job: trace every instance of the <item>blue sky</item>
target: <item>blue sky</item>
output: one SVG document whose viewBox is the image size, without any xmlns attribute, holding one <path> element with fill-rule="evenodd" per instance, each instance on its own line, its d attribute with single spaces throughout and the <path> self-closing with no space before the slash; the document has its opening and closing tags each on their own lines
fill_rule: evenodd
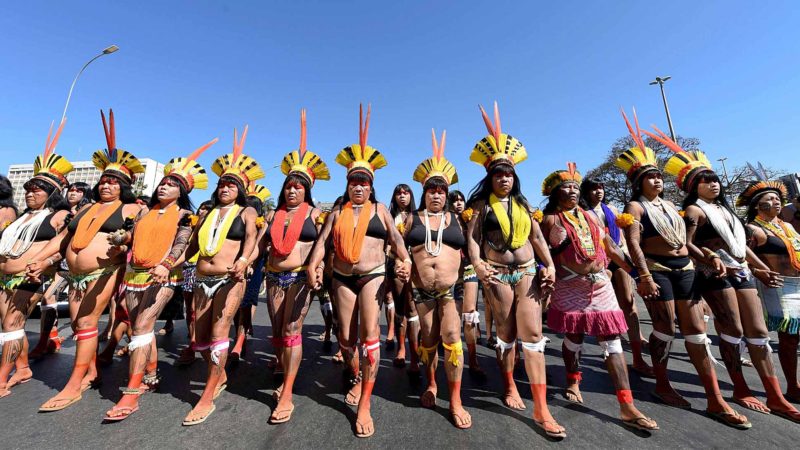
<svg viewBox="0 0 800 450">
<path fill-rule="evenodd" d="M 573 159 L 584 172 L 600 162 L 615 139 L 626 133 L 618 108 L 636 106 L 642 125 L 653 123 L 667 130 L 659 90 L 647 83 L 657 75 L 671 75 L 666 88 L 677 133 L 702 139 L 702 148 L 713 160 L 726 155 L 733 166 L 756 158 L 771 166 L 798 171 L 800 80 L 800 6 L 795 2 L 641 2 L 637 1 L 599 2 L 374 2 L 301 1 L 43 2 L 6 4 L 0 19 L 4 45 L 0 46 L 0 171 L 9 164 L 30 162 L 43 148 L 50 120 L 59 119 L 71 79 L 84 62 L 112 42 L 122 49 L 93 63 L 77 84 L 58 152 L 80 161 L 105 145 L 98 110 L 114 107 L 119 147 L 161 161 L 190 152 L 217 135 L 221 140 L 200 159 L 207 169 L 215 157 L 232 149 L 232 128 L 251 125 L 245 151 L 269 169 L 299 143 L 299 109 L 308 108 L 308 146 L 330 164 L 333 180 L 315 185 L 315 198 L 332 201 L 344 188 L 344 169 L 334 163 L 336 152 L 357 140 L 358 102 L 372 102 L 373 112 L 369 143 L 385 153 L 390 165 L 377 174 L 378 197 L 386 201 L 395 183 L 410 182 L 414 167 L 431 153 L 430 128 L 448 129 L 446 156 L 457 165 L 462 182 L 456 187 L 468 192 L 485 172 L 467 159 L 474 144 L 486 134 L 476 105 L 499 101 L 503 128 L 526 144 L 530 159 L 518 166 L 525 194 L 538 203 L 541 179 Z M 263 182 L 276 193 L 284 177 L 275 168 Z M 209 193 L 200 191 L 193 198 L 201 200 Z"/>
</svg>

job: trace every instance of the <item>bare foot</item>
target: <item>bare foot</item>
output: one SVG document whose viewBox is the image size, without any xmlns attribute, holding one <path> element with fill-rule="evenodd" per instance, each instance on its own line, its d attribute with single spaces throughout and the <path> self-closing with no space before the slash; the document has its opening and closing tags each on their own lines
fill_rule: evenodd
<svg viewBox="0 0 800 450">
<path fill-rule="evenodd" d="M 769 414 L 771 412 L 769 407 L 762 402 L 756 398 L 752 396 L 740 397 L 742 398 L 733 397 L 732 400 L 735 403 L 747 409 L 761 413 L 765 414 Z"/>
<path fill-rule="evenodd" d="M 11 391 L 6 387 L 8 386 L 3 386 L 1 387 L 0 388 L 0 398 L 6 397 L 7 396 L 11 394 Z"/>
<path fill-rule="evenodd" d="M 634 361 L 631 367 L 631 370 L 639 374 L 640 376 L 648 378 L 654 378 L 655 374 L 651 366 L 649 366 L 645 361 L 642 360 L 638 361 Z"/>
<path fill-rule="evenodd" d="M 654 397 L 666 405 L 682 409 L 691 409 L 691 404 L 687 400 L 671 387 L 670 386 L 669 390 L 661 391 L 654 391 L 652 394 Z"/>
<path fill-rule="evenodd" d="M 526 407 L 519 394 L 515 386 L 511 386 L 506 393 L 503 398 L 503 403 L 508 407 L 512 409 L 519 410 L 525 410 Z"/>
<path fill-rule="evenodd" d="M 345 403 L 349 405 L 354 406 L 358 405 L 361 397 L 361 384 L 360 382 L 353 385 L 350 389 L 346 395 L 345 399 Z"/>
<path fill-rule="evenodd" d="M 19 384 L 23 384 L 31 380 L 32 376 L 32 370 L 27 366 L 23 368 L 18 368 L 12 377 L 8 380 L 7 387 L 9 389 L 14 386 Z"/>
<path fill-rule="evenodd" d="M 360 438 L 364 438 L 372 436 L 374 433 L 374 423 L 371 417 L 369 410 L 359 411 L 356 418 L 355 427 L 356 436 Z"/>
<path fill-rule="evenodd" d="M 425 391 L 420 398 L 421 404 L 423 407 L 431 409 L 435 408 L 436 405 L 437 387 L 436 385 L 430 385 Z"/>
<path fill-rule="evenodd" d="M 467 429 L 472 426 L 471 415 L 460 405 L 451 407 L 450 411 L 455 426 L 460 429 Z"/>
<path fill-rule="evenodd" d="M 81 383 L 81 387 L 80 391 L 83 392 L 91 388 L 96 386 L 99 381 L 99 376 L 97 372 L 92 373 L 89 371 L 83 378 Z"/>
</svg>

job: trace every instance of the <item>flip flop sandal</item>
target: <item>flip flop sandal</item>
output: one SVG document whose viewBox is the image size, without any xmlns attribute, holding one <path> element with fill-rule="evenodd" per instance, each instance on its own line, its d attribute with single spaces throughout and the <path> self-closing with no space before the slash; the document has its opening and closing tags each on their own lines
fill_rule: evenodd
<svg viewBox="0 0 800 450">
<path fill-rule="evenodd" d="M 62 410 L 81 400 L 83 395 L 78 394 L 78 396 L 70 399 L 52 399 L 46 403 L 55 402 L 62 402 L 64 403 L 53 406 L 47 407 L 43 406 L 39 408 L 39 412 L 53 412 Z"/>
<path fill-rule="evenodd" d="M 683 400 L 687 404 L 679 404 L 681 405 L 671 403 L 665 400 L 667 399 L 665 398 L 672 397 L 672 395 L 663 395 L 654 391 L 649 394 L 654 398 L 665 405 L 669 406 L 684 410 L 691 410 L 691 405 L 684 398 Z"/>
<path fill-rule="evenodd" d="M 213 400 L 216 400 L 227 387 L 227 385 L 228 384 L 224 383 L 221 385 L 217 386 L 214 393 Z"/>
<path fill-rule="evenodd" d="M 280 424 L 288 422 L 291 418 L 295 408 L 292 404 L 291 408 L 279 410 L 275 410 L 270 417 L 268 422 L 271 424 Z M 278 419 L 274 418 L 275 414 L 280 413 L 285 413 L 288 412 L 288 415 L 282 418 Z"/>
<path fill-rule="evenodd" d="M 737 418 L 742 417 L 739 413 L 735 411 L 731 413 L 723 411 L 719 412 L 714 412 L 706 410 L 706 414 L 711 418 L 716 421 L 721 423 L 737 429 L 744 430 L 750 429 L 752 425 L 749 421 L 742 423 L 731 422 L 728 418 Z"/>
<path fill-rule="evenodd" d="M 553 420 L 545 421 L 539 421 L 534 419 L 534 424 L 541 429 L 542 429 L 547 436 L 556 439 L 563 439 L 567 436 L 566 432 L 557 422 Z M 558 431 L 549 430 L 546 428 L 547 424 L 553 424 L 560 430 Z"/>
<path fill-rule="evenodd" d="M 206 415 L 198 419 L 192 420 L 184 420 L 182 423 L 183 426 L 192 426 L 200 424 L 206 421 L 211 414 L 215 411 L 216 407 L 215 405 L 212 405 L 211 409 L 206 413 Z"/>
<path fill-rule="evenodd" d="M 136 407 L 120 407 L 116 406 L 112 407 L 111 412 L 123 412 L 119 415 L 112 416 L 107 412 L 105 418 L 104 416 L 104 421 L 111 422 L 121 421 L 127 419 L 131 415 L 139 410 L 138 404 Z"/>
<path fill-rule="evenodd" d="M 783 418 L 791 421 L 795 423 L 800 423 L 800 411 L 795 410 L 785 411 L 781 411 L 773 409 L 772 414 Z"/>
<path fill-rule="evenodd" d="M 451 416 L 454 426 L 458 429 L 464 430 L 468 429 L 472 427 L 472 422 L 467 423 L 463 424 L 459 424 L 456 420 L 456 418 L 463 419 L 463 417 L 454 413 L 452 410 L 450 410 Z"/>
<path fill-rule="evenodd" d="M 655 431 L 660 429 L 657 424 L 653 427 L 649 427 L 641 423 L 642 421 L 649 422 L 654 422 L 649 417 L 641 416 L 634 419 L 626 420 L 622 420 L 623 425 L 626 427 L 642 431 Z"/>
<path fill-rule="evenodd" d="M 565 399 L 569 402 L 575 404 L 583 404 L 582 396 L 579 391 L 576 391 L 569 388 L 566 388 L 564 394 Z M 574 400 L 570 398 L 570 395 L 575 398 Z"/>
<path fill-rule="evenodd" d="M 374 423 L 371 419 L 368 423 L 372 423 L 373 424 L 372 431 L 368 433 L 361 432 L 361 434 L 357 430 L 355 434 L 357 438 L 366 438 L 372 436 L 374 433 Z M 356 427 L 360 424 L 363 431 L 365 424 L 360 422 L 356 421 Z"/>
</svg>

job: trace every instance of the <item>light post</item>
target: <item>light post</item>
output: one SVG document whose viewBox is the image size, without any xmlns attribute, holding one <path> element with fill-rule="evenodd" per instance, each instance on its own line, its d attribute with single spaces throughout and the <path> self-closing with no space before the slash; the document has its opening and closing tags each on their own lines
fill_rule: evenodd
<svg viewBox="0 0 800 450">
<path fill-rule="evenodd" d="M 732 194 L 730 190 L 731 183 L 727 173 L 727 168 L 726 170 L 725 161 L 729 158 L 723 157 L 716 160 L 721 163 L 723 171 L 723 175 L 725 183 L 724 187 L 729 200 L 730 204 L 733 204 L 733 200 L 731 196 Z"/>
<path fill-rule="evenodd" d="M 64 110 L 62 116 L 62 121 L 64 120 L 71 97 L 74 88 L 78 79 L 83 72 L 92 62 L 101 57 L 115 52 L 119 50 L 119 47 L 116 45 L 111 45 L 103 50 L 102 52 L 91 59 L 82 67 L 75 77 L 70 87 Z"/>
<path fill-rule="evenodd" d="M 668 125 L 672 140 L 676 142 L 676 136 L 671 119 L 670 113 L 663 85 L 667 81 L 671 79 L 671 76 L 667 76 L 663 77 L 656 77 L 655 80 L 649 83 L 650 85 L 654 85 L 658 84 L 660 88 L 663 102 L 665 108 Z"/>
</svg>

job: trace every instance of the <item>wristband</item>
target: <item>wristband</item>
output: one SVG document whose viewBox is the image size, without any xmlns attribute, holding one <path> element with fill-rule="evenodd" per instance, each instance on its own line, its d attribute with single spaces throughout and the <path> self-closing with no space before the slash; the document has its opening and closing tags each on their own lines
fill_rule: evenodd
<svg viewBox="0 0 800 450">
<path fill-rule="evenodd" d="M 171 271 L 174 267 L 175 261 L 176 263 L 176 258 L 172 257 L 173 256 L 169 256 L 163 260 L 160 265 Z"/>
<path fill-rule="evenodd" d="M 246 257 L 242 256 L 241 257 L 237 259 L 247 264 L 249 264 L 249 260 Z"/>
</svg>

